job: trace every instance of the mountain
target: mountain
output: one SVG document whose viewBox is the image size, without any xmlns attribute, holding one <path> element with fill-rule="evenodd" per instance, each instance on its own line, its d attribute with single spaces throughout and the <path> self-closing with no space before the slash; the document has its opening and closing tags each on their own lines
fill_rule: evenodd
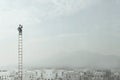
<svg viewBox="0 0 120 80">
<path fill-rule="evenodd" d="M 120 56 L 110 55 L 99 54 L 95 53 L 85 52 L 73 52 L 71 53 L 64 53 L 64 55 L 58 54 L 51 58 L 49 61 L 52 66 L 62 66 L 77 67 L 93 67 L 108 68 L 118 68 L 120 65 L 119 61 L 120 63 Z"/>
</svg>

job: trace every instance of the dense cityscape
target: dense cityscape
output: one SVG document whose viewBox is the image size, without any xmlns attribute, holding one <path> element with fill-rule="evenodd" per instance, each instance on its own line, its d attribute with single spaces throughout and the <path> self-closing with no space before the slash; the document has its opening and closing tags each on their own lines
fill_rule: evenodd
<svg viewBox="0 0 120 80">
<path fill-rule="evenodd" d="M 24 70 L 23 73 L 23 80 L 120 80 L 120 72 L 118 71 L 109 70 L 101 69 L 82 69 L 78 68 L 78 69 L 58 68 L 44 68 L 40 69 L 36 69 Z M 18 77 L 18 72 L 16 70 L 12 71 L 5 70 L 1 70 L 0 73 L 0 80 L 19 80 L 17 79 Z"/>
</svg>

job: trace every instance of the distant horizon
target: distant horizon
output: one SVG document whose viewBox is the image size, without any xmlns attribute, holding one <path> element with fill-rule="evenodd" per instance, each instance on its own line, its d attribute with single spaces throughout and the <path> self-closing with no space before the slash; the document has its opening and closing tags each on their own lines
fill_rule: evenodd
<svg viewBox="0 0 120 80">
<path fill-rule="evenodd" d="M 80 67 L 93 68 L 97 67 L 95 68 L 111 68 L 115 69 L 120 67 L 117 65 L 120 65 L 119 62 L 120 61 L 119 56 L 111 55 L 107 55 L 101 54 L 91 53 L 89 56 L 89 53 L 87 53 L 83 51 L 84 52 L 78 52 L 78 51 L 72 55 L 75 55 L 73 56 L 69 56 L 69 55 L 67 52 L 62 59 L 65 58 L 67 58 L 68 61 L 66 63 L 66 61 L 61 64 L 60 61 L 61 63 L 61 58 L 55 59 L 59 61 L 60 62 L 56 65 L 55 66 L 54 61 L 50 62 L 48 63 L 50 64 L 35 63 L 34 61 L 34 64 L 28 63 L 30 64 L 26 63 L 28 64 L 24 63 L 27 62 L 23 60 L 23 66 L 26 67 L 32 67 L 34 68 L 43 67 L 47 68 L 45 67 L 51 67 L 56 68 L 54 67 L 58 68 L 56 67 L 61 68 L 69 67 L 70 68 L 77 67 L 75 68 Z M 3 65 L 3 66 L 1 65 L 0 67 L 16 67 L 17 69 L 18 65 L 19 64 L 12 64 L 10 65 Z M 75 60 L 72 60 L 72 57 L 76 56 L 77 56 Z M 71 65 L 71 61 L 73 63 L 75 63 L 74 65 L 72 64 Z M 84 64 L 80 64 L 82 63 L 84 62 Z M 96 61 L 94 60 L 99 59 Z M 76 64 L 77 63 L 79 64 L 76 65 Z M 105 65 L 106 65 L 108 66 L 103 66 Z M 114 66 L 113 64 L 114 62 Z M 100 66 L 101 64 L 102 66 Z M 81 54 L 78 54 L 79 53 Z"/>
</svg>

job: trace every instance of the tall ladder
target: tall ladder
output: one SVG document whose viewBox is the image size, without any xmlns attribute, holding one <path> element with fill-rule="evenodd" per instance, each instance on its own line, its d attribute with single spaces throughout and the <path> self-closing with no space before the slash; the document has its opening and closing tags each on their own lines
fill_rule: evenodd
<svg viewBox="0 0 120 80">
<path fill-rule="evenodd" d="M 22 55 L 23 49 L 22 36 L 22 30 L 23 26 L 21 25 L 19 25 L 18 30 L 19 34 L 18 32 L 18 80 L 23 80 L 23 53 Z"/>
</svg>

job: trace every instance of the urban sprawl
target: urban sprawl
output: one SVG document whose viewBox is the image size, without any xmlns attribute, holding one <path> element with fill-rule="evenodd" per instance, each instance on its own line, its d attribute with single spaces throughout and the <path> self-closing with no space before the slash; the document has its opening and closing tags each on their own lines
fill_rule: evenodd
<svg viewBox="0 0 120 80">
<path fill-rule="evenodd" d="M 46 68 L 44 69 L 36 69 L 32 70 L 34 69 L 30 70 L 32 69 L 28 70 L 23 70 L 23 80 L 120 80 L 120 73 L 119 71 L 102 69 L 63 69 L 65 68 L 59 69 Z M 1 70 L 0 71 L 0 80 L 18 80 L 18 71 L 14 70 L 15 71 Z"/>
</svg>

